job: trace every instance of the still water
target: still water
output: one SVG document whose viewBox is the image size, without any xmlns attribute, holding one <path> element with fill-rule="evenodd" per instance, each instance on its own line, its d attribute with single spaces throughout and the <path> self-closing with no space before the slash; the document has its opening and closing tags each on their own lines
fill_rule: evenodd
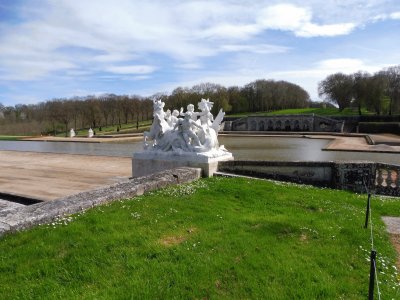
<svg viewBox="0 0 400 300">
<path fill-rule="evenodd" d="M 331 151 L 321 151 L 329 142 L 329 140 L 312 139 L 292 137 L 261 137 L 253 136 L 249 137 L 219 136 L 220 144 L 225 146 L 234 156 L 238 160 L 265 160 L 294 161 L 298 160 L 303 161 L 338 161 L 361 160 L 399 164 L 400 162 L 400 154 L 389 154 L 361 152 Z M 74 154 L 116 156 L 131 157 L 133 152 L 140 151 L 143 149 L 142 142 L 120 143 L 87 143 L 65 142 L 12 141 L 0 141 L 0 150 L 44 152 Z"/>
</svg>

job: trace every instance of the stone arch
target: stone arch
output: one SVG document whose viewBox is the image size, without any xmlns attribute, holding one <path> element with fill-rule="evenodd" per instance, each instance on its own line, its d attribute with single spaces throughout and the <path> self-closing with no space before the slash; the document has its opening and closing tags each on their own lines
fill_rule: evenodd
<svg viewBox="0 0 400 300">
<path fill-rule="evenodd" d="M 256 120 L 255 122 L 254 120 L 250 122 L 250 131 L 256 131 L 257 129 L 257 125 Z"/>
<path fill-rule="evenodd" d="M 275 129 L 276 131 L 280 131 L 282 128 L 282 123 L 279 119 L 277 122 L 276 120 Z"/>
<path fill-rule="evenodd" d="M 299 120 L 295 120 L 294 123 L 294 131 L 300 131 L 300 124 Z"/>
<path fill-rule="evenodd" d="M 291 131 L 291 125 L 289 120 L 286 120 L 284 124 L 284 127 L 285 131 Z"/>
<path fill-rule="evenodd" d="M 303 130 L 306 131 L 310 131 L 310 125 L 308 120 L 305 120 L 303 124 Z"/>
<path fill-rule="evenodd" d="M 269 120 L 268 123 L 268 131 L 273 131 L 274 129 L 274 125 L 272 120 Z"/>
</svg>

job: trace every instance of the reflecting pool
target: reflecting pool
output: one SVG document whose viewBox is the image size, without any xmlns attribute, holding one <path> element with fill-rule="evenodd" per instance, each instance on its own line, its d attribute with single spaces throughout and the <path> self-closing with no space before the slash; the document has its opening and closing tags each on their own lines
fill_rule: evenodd
<svg viewBox="0 0 400 300">
<path fill-rule="evenodd" d="M 219 138 L 220 144 L 233 153 L 236 160 L 276 160 L 283 161 L 287 160 L 292 161 L 335 161 L 366 160 L 398 164 L 400 163 L 400 154 L 361 152 L 333 151 L 323 151 L 322 149 L 328 144 L 330 140 L 324 139 L 314 139 L 294 137 L 276 137 L 254 136 L 225 136 L 221 135 Z M 137 142 L 123 143 L 93 143 L 71 142 L 52 142 L 30 141 L 0 141 L 0 150 L 44 152 L 73 154 L 115 156 L 130 157 L 132 153 L 143 149 L 143 145 L 141 141 Z"/>
</svg>

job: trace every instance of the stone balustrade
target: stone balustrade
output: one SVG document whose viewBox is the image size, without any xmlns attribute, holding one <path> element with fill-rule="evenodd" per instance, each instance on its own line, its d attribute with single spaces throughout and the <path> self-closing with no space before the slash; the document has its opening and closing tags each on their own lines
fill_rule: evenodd
<svg viewBox="0 0 400 300">
<path fill-rule="evenodd" d="M 224 131 L 283 131 L 306 132 L 343 132 L 344 121 L 315 115 L 311 115 L 286 115 L 264 116 L 250 116 L 233 120 L 234 121 L 226 121 L 224 127 Z"/>
<path fill-rule="evenodd" d="M 379 194 L 389 195 L 400 196 L 399 189 L 400 191 L 400 166 L 379 163 L 376 165 L 375 178 L 374 187 L 375 185 L 375 191 Z"/>
</svg>

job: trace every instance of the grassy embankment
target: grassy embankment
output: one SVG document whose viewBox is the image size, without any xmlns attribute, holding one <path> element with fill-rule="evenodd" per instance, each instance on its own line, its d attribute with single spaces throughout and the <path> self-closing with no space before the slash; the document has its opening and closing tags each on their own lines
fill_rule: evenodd
<svg viewBox="0 0 400 300">
<path fill-rule="evenodd" d="M 0 294 L 5 299 L 129 299 L 208 299 L 212 298 L 233 299 L 259 298 L 276 299 L 366 299 L 368 291 L 370 238 L 370 230 L 363 228 L 366 197 L 348 192 L 251 179 L 211 178 L 154 192 L 140 197 L 107 205 L 24 232 L 0 238 Z M 380 217 L 384 215 L 400 215 L 400 203 L 398 199 L 372 197 L 374 245 L 378 252 L 377 266 L 382 299 L 399 299 L 399 274 L 395 268 L 395 251 L 391 245 Z"/>
<path fill-rule="evenodd" d="M 101 130 L 100 132 L 100 127 L 93 128 L 94 132 L 95 130 L 96 135 L 101 135 L 122 134 L 137 133 L 141 133 L 144 131 L 149 130 L 152 122 L 151 120 L 147 120 L 145 121 L 140 121 L 138 125 L 138 128 L 136 123 L 121 124 L 121 126 L 116 125 L 110 126 L 101 126 Z M 81 128 L 74 131 L 77 133 L 76 137 L 86 137 L 88 134 L 88 128 Z M 56 136 L 61 137 L 65 137 L 65 132 L 61 132 L 56 135 Z M 68 137 L 69 135 L 69 130 L 68 132 Z"/>
<path fill-rule="evenodd" d="M 22 136 L 8 136 L 0 135 L 0 141 L 14 141 L 19 140 L 24 137 Z"/>
<path fill-rule="evenodd" d="M 302 109 L 291 109 L 279 110 L 271 112 L 260 112 L 250 113 L 252 112 L 236 114 L 228 115 L 234 117 L 239 116 L 260 115 L 258 116 L 280 115 L 284 115 L 307 114 L 314 114 L 324 116 L 345 116 L 358 115 L 358 111 L 347 108 L 340 112 L 338 108 L 306 108 Z M 363 109 L 362 111 L 362 115 L 371 114 Z"/>
</svg>

